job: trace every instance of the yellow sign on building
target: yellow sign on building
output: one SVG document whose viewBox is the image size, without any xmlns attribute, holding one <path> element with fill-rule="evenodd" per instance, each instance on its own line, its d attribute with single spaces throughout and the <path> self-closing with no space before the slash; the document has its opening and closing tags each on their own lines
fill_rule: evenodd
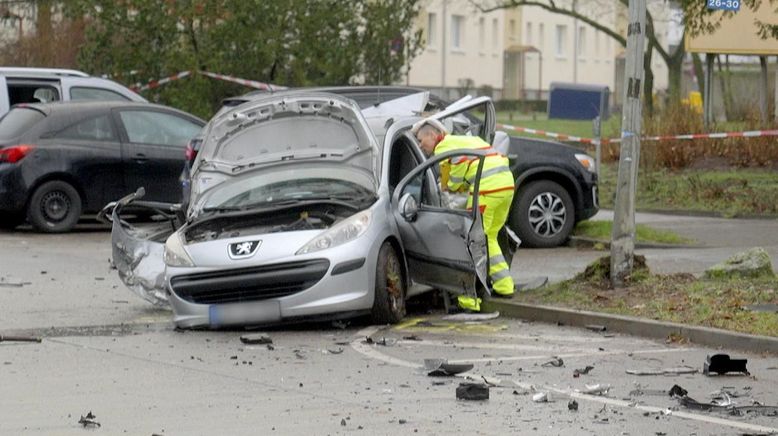
<svg viewBox="0 0 778 436">
<path fill-rule="evenodd" d="M 778 5 L 772 3 L 768 0 L 762 0 L 760 10 L 753 11 L 745 5 L 741 6 L 740 11 L 733 13 L 731 17 L 722 19 L 720 27 L 712 33 L 693 37 L 686 36 L 686 48 L 687 52 L 726 54 L 755 55 L 778 55 L 778 41 L 772 38 L 762 39 L 757 35 L 758 28 L 756 23 L 757 19 L 769 24 L 778 25 L 778 14 L 774 11 Z M 712 19 L 717 20 L 721 18 L 724 12 L 717 12 Z"/>
</svg>

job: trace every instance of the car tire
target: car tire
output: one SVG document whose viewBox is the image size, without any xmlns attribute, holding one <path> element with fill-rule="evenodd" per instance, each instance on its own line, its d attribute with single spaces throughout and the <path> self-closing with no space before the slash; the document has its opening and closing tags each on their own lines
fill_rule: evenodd
<svg viewBox="0 0 778 436">
<path fill-rule="evenodd" d="M 575 213 L 572 200 L 568 192 L 559 184 L 549 180 L 537 180 L 519 188 L 511 215 L 509 224 L 522 241 L 523 246 L 538 248 L 549 248 L 561 245 L 569 238 L 575 223 Z"/>
<path fill-rule="evenodd" d="M 27 211 L 28 219 L 34 228 L 42 232 L 51 233 L 67 232 L 76 225 L 80 217 L 82 209 L 82 202 L 80 196 L 74 187 L 65 181 L 50 181 L 44 183 L 35 190 L 29 202 Z"/>
<path fill-rule="evenodd" d="M 25 219 L 25 215 L 22 213 L 0 213 L 0 230 L 12 230 L 24 223 Z"/>
<path fill-rule="evenodd" d="M 393 324 L 398 322 L 405 316 L 406 308 L 405 304 L 406 288 L 403 278 L 402 267 L 396 252 L 389 242 L 384 242 L 380 249 L 377 262 L 374 301 L 372 309 L 372 321 L 377 324 Z"/>
</svg>

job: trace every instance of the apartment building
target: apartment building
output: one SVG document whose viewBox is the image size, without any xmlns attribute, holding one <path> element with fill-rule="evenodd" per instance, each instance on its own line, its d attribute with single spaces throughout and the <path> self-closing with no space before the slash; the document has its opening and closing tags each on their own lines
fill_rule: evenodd
<svg viewBox="0 0 778 436">
<path fill-rule="evenodd" d="M 453 99 L 465 92 L 474 93 L 490 90 L 495 99 L 546 99 L 551 82 L 562 82 L 604 85 L 617 92 L 622 86 L 615 82 L 623 77 L 624 59 L 624 48 L 611 37 L 580 20 L 567 16 L 553 13 L 536 6 L 525 6 L 482 13 L 469 0 L 425 0 L 417 25 L 423 32 L 426 44 L 423 50 L 411 63 L 407 80 L 408 85 L 427 87 Z M 618 0 L 557 0 L 558 6 L 577 10 L 626 36 L 626 10 Z M 666 88 L 667 73 L 661 58 L 656 54 L 652 61 L 657 89 Z M 661 35 L 667 32 L 666 20 L 655 20 L 656 32 Z M 661 15 L 661 8 L 654 12 Z"/>
</svg>

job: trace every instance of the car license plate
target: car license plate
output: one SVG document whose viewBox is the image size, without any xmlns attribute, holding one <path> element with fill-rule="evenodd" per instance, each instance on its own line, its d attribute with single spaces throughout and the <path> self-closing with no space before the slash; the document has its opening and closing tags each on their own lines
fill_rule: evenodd
<svg viewBox="0 0 778 436">
<path fill-rule="evenodd" d="M 209 323 L 212 327 L 216 327 L 232 325 L 241 325 L 257 323 L 273 322 L 281 320 L 280 305 L 278 301 L 268 300 L 267 301 L 251 302 L 228 304 L 217 304 L 209 306 Z"/>
</svg>

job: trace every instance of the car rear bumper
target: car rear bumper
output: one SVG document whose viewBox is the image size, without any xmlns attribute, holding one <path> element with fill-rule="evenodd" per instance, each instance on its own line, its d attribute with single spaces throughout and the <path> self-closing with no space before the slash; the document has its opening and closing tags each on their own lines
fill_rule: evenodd
<svg viewBox="0 0 778 436">
<path fill-rule="evenodd" d="M 16 164 L 0 163 L 0 212 L 15 213 L 23 212 L 25 207 L 27 191 L 27 187 L 22 176 L 20 167 Z"/>
</svg>

